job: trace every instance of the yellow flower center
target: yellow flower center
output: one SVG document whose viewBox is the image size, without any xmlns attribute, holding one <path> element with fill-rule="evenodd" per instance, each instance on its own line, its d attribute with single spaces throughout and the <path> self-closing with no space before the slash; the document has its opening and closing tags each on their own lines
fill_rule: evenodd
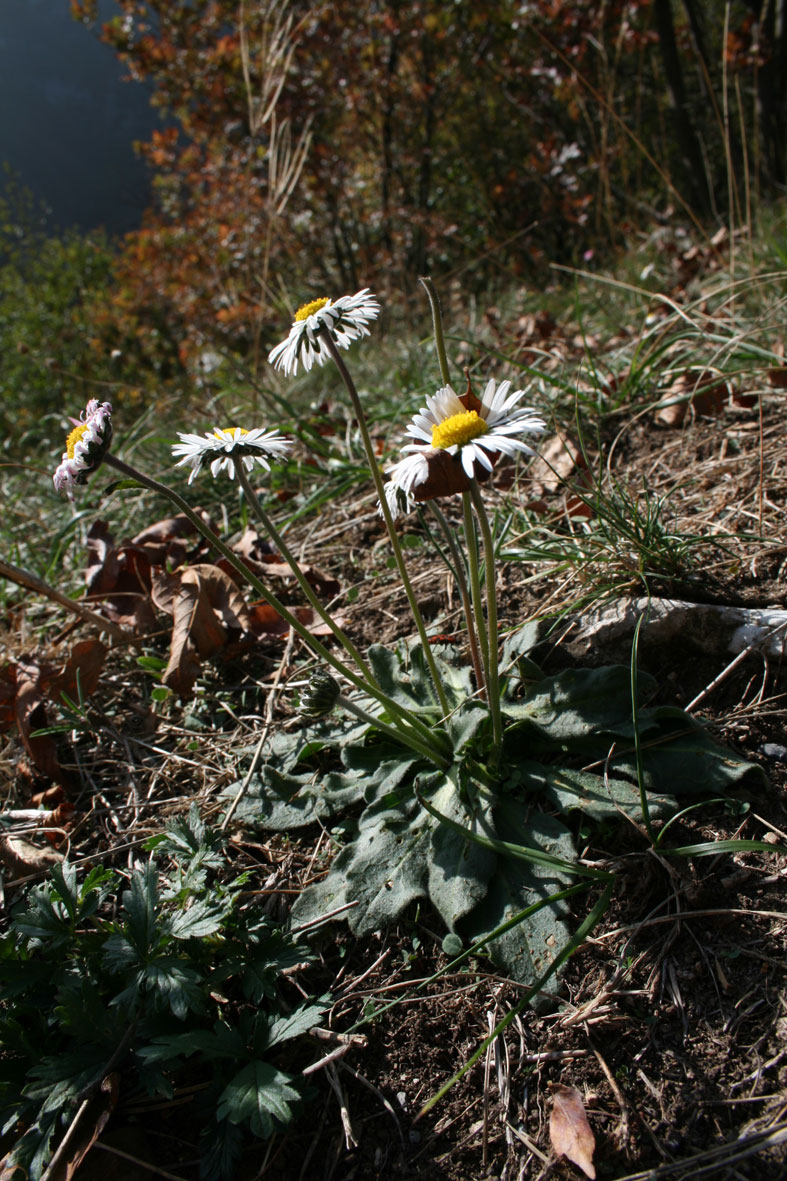
<svg viewBox="0 0 787 1181">
<path fill-rule="evenodd" d="M 225 442 L 218 430 L 221 429 L 228 433 L 232 433 L 233 431 L 238 430 L 241 436 L 245 435 L 249 433 L 246 429 L 237 427 L 226 427 L 228 428 L 214 428 L 213 435 L 222 442 Z"/>
<path fill-rule="evenodd" d="M 432 446 L 436 448 L 445 449 L 453 445 L 461 446 L 473 439 L 487 432 L 489 428 L 485 420 L 481 418 L 475 410 L 470 410 L 455 414 L 432 428 Z"/>
<path fill-rule="evenodd" d="M 296 323 L 304 321 L 327 305 L 331 302 L 326 296 L 312 301 L 300 307 L 297 311 L 294 318 Z"/>
<path fill-rule="evenodd" d="M 69 434 L 66 441 L 66 452 L 68 459 L 73 459 L 75 454 L 75 449 L 76 445 L 80 440 L 88 428 L 86 422 L 76 426 Z"/>
</svg>

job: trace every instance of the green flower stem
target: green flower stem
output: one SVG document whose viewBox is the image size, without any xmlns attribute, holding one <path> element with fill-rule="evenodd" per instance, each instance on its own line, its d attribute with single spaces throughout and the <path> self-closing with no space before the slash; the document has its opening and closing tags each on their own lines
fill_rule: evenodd
<svg viewBox="0 0 787 1181">
<path fill-rule="evenodd" d="M 376 718 L 343 694 L 340 694 L 336 701 L 336 705 L 372 727 L 396 741 L 403 741 L 401 733 Z M 408 736 L 407 744 L 415 751 L 434 761 L 434 756 L 430 749 L 413 736 Z"/>
<path fill-rule="evenodd" d="M 477 533 L 469 492 L 462 495 L 463 511 L 463 520 L 466 542 L 473 610 L 475 617 L 475 630 L 480 643 L 484 674 L 484 683 L 488 697 L 490 668 L 489 645 L 484 614 L 479 565 Z"/>
<path fill-rule="evenodd" d="M 453 562 L 452 570 L 460 593 L 465 619 L 472 662 L 477 686 L 481 692 L 482 698 L 486 699 L 486 684 L 484 668 L 482 663 L 471 600 L 464 568 L 464 561 L 456 541 L 453 530 L 435 500 L 430 500 L 428 504 L 439 525 L 451 554 Z"/>
<path fill-rule="evenodd" d="M 430 277 L 422 277 L 418 280 L 423 286 L 429 299 L 432 313 L 434 337 L 443 385 L 450 385 L 450 377 L 444 339 L 439 300 L 435 286 Z"/>
<path fill-rule="evenodd" d="M 164 484 L 148 476 L 108 452 L 103 458 L 103 463 L 173 503 L 189 520 L 199 532 L 229 563 L 242 579 L 247 580 L 259 596 L 278 613 L 312 651 L 360 690 L 373 696 L 385 709 L 406 724 L 406 729 L 397 730 L 398 738 L 407 745 L 412 745 L 411 727 L 426 734 L 430 760 L 443 770 L 451 764 L 442 751 L 433 746 L 435 734 L 374 684 L 370 684 L 327 649 L 261 581 L 222 540 L 209 530 L 202 520 L 178 493 Z M 424 738 L 417 739 L 419 754 L 424 752 Z"/>
<path fill-rule="evenodd" d="M 408 573 L 385 493 L 382 479 L 360 399 L 351 376 L 341 357 L 328 329 L 322 331 L 322 338 L 341 375 L 353 406 L 359 426 L 365 451 L 379 500 L 381 510 L 391 542 L 399 574 L 406 594 L 443 715 L 447 718 L 451 710 L 428 639 L 426 629 Z"/>
<path fill-rule="evenodd" d="M 247 501 L 284 558 L 291 568 L 300 587 L 308 601 L 358 667 L 366 680 L 372 686 L 377 685 L 373 673 L 357 648 L 345 633 L 335 622 L 330 614 L 317 597 L 313 589 L 301 570 L 299 564 L 283 538 L 265 511 L 250 481 L 241 457 L 232 455 L 235 470 Z"/>
<path fill-rule="evenodd" d="M 485 563 L 485 577 L 488 635 L 488 701 L 492 720 L 494 761 L 499 757 L 502 744 L 502 719 L 500 707 L 499 672 L 499 645 L 495 577 L 496 573 L 493 537 L 480 489 L 475 478 L 471 483 L 469 495 L 472 500 L 481 529 L 484 547 Z"/>
</svg>

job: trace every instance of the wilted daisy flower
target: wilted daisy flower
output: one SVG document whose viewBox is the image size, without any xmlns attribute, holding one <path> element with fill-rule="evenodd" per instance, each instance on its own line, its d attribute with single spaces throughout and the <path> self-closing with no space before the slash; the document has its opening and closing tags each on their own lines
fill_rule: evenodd
<svg viewBox="0 0 787 1181">
<path fill-rule="evenodd" d="M 308 372 L 316 361 L 321 366 L 331 357 L 321 333 L 328 330 L 336 346 L 347 349 L 354 340 L 369 335 L 368 324 L 378 317 L 381 308 L 376 298 L 367 287 L 353 296 L 344 296 L 334 301 L 324 297 L 311 301 L 297 310 L 288 338 L 272 349 L 268 359 L 276 367 L 288 374 L 295 374 L 300 360 Z"/>
<path fill-rule="evenodd" d="M 404 500 L 407 509 L 413 503 L 468 490 L 473 479 L 484 478 L 491 472 L 500 455 L 533 454 L 533 450 L 520 436 L 540 433 L 545 429 L 545 422 L 531 409 L 517 406 L 526 391 L 520 390 L 509 393 L 511 382 L 505 381 L 498 385 L 490 378 L 480 401 L 470 390 L 460 398 L 450 385 L 440 389 L 413 418 L 405 433 L 419 441 L 403 447 L 403 458 L 386 471 L 391 479 L 385 490 L 387 502 L 394 516 Z"/>
<path fill-rule="evenodd" d="M 215 477 L 226 467 L 231 479 L 235 476 L 234 458 L 241 458 L 246 470 L 251 471 L 256 463 L 270 471 L 269 458 L 278 458 L 284 454 L 293 441 L 274 430 L 265 431 L 261 429 L 246 430 L 238 426 L 224 429 L 218 427 L 211 432 L 201 435 L 177 433 L 181 442 L 172 446 L 172 456 L 180 457 L 176 466 L 188 465 L 192 467 L 188 483 L 192 483 L 203 467 L 210 465 L 211 474 Z"/>
<path fill-rule="evenodd" d="M 70 490 L 74 485 L 87 483 L 87 475 L 97 469 L 109 448 L 112 435 L 111 417 L 112 409 L 110 402 L 99 403 L 97 399 L 90 399 L 80 420 L 70 419 L 75 426 L 66 439 L 66 449 L 53 477 L 54 486 L 57 491 Z"/>
</svg>

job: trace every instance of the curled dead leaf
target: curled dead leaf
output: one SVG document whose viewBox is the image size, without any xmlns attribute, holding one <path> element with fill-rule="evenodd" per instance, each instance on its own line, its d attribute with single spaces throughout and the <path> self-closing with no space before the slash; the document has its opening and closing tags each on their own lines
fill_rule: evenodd
<svg viewBox="0 0 787 1181">
<path fill-rule="evenodd" d="M 7 871 L 8 883 L 39 873 L 43 873 L 63 860 L 63 853 L 51 848 L 39 848 L 21 837 L 0 837 L 0 861 Z"/>
<path fill-rule="evenodd" d="M 226 645 L 229 635 L 233 633 L 241 634 L 252 631 L 252 618 L 244 599 L 235 582 L 226 572 L 213 565 L 204 564 L 185 568 L 170 575 L 158 571 L 155 580 L 157 605 L 173 614 L 173 626 L 169 663 L 162 677 L 162 684 L 177 691 L 181 697 L 189 696 L 199 672 L 201 660 L 214 655 Z"/>
<path fill-rule="evenodd" d="M 44 702 L 46 683 L 46 672 L 41 662 L 33 655 L 23 655 L 17 659 L 15 667 L 16 694 L 15 701 L 16 722 L 24 747 L 37 771 L 57 782 L 62 782 L 62 772 L 58 761 L 55 738 L 52 734 L 42 734 L 36 732 L 47 728 L 48 722 Z"/>
<path fill-rule="evenodd" d="M 588 1121 L 582 1097 L 576 1088 L 560 1084 L 550 1084 L 553 1102 L 549 1128 L 550 1140 L 555 1153 L 559 1156 L 565 1156 L 590 1178 L 595 1180 L 596 1172 L 593 1162 L 593 1155 L 595 1148 L 595 1138 Z"/>
<path fill-rule="evenodd" d="M 549 438 L 540 446 L 538 455 L 531 465 L 529 471 L 535 494 L 541 494 L 545 492 L 555 492 L 563 482 L 569 478 L 576 468 L 586 466 L 581 449 L 577 441 L 567 434 L 557 433 Z"/>
<path fill-rule="evenodd" d="M 689 370 L 677 375 L 665 393 L 668 402 L 656 413 L 656 421 L 668 427 L 674 428 L 683 424 L 690 407 L 696 415 L 714 416 L 719 414 L 730 399 L 731 389 L 729 382 L 718 373 L 710 370 Z"/>
<path fill-rule="evenodd" d="M 107 523 L 100 520 L 94 522 L 87 533 L 88 566 L 85 575 L 88 600 L 101 600 L 102 611 L 114 621 L 139 631 L 151 631 L 155 626 L 155 616 L 150 602 L 151 560 L 143 548 L 130 543 L 115 545 Z"/>
<path fill-rule="evenodd" d="M 62 700 L 63 693 L 73 700 L 89 697 L 96 690 L 106 657 L 107 647 L 98 639 L 88 639 L 74 644 L 66 662 L 60 670 L 52 675 L 49 684 L 49 697 L 56 702 Z"/>
</svg>

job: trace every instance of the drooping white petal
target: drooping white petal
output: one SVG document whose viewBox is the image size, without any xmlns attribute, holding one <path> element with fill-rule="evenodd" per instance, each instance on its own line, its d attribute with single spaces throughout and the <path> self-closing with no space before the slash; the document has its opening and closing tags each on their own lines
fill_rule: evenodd
<svg viewBox="0 0 787 1181">
<path fill-rule="evenodd" d="M 225 469 L 232 479 L 235 475 L 234 457 L 241 458 L 246 469 L 251 471 L 256 464 L 270 471 L 269 458 L 278 458 L 284 455 L 293 441 L 274 430 L 254 429 L 247 431 L 239 427 L 219 428 L 204 435 L 179 434 L 180 442 L 172 446 L 173 457 L 180 457 L 176 466 L 190 466 L 192 470 L 189 477 L 190 484 L 204 467 L 209 467 L 214 479 Z"/>
<path fill-rule="evenodd" d="M 345 350 L 357 339 L 370 334 L 368 326 L 380 313 L 380 304 L 367 287 L 366 288 L 352 296 L 344 296 L 334 301 L 329 299 L 316 310 L 303 318 L 294 320 L 287 338 L 272 349 L 269 354 L 269 362 L 287 374 L 297 374 L 299 361 L 308 372 L 315 363 L 322 365 L 330 358 L 330 353 L 322 337 L 324 331 L 329 332 L 335 344 Z"/>
</svg>

